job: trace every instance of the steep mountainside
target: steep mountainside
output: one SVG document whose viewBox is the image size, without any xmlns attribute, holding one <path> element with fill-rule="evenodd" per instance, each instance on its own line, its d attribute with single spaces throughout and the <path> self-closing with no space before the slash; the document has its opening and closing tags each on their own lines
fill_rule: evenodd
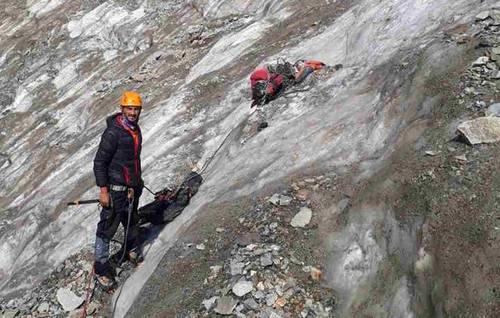
<svg viewBox="0 0 500 318">
<path fill-rule="evenodd" d="M 212 315 L 216 307 L 200 305 L 213 296 L 216 304 L 241 279 L 253 282 L 251 296 L 235 302 L 232 314 L 253 317 L 375 316 L 379 317 L 492 316 L 499 310 L 498 193 L 498 145 L 471 147 L 459 142 L 449 143 L 459 122 L 482 115 L 483 109 L 498 100 L 500 6 L 494 1 L 396 0 L 358 1 L 124 0 L 4 0 L 0 9 L 0 256 L 0 307 L 35 313 L 43 297 L 21 297 L 47 283 L 47 277 L 58 277 L 62 265 L 69 267 L 75 254 L 79 260 L 93 245 L 98 214 L 96 206 L 65 207 L 65 201 L 97 197 L 91 165 L 107 116 L 118 110 L 118 98 L 124 90 L 138 90 L 144 98 L 142 164 L 146 186 L 156 190 L 175 184 L 196 164 L 204 169 L 205 183 L 180 216 L 156 233 L 145 247 L 146 261 L 137 268 L 100 310 L 103 315 L 182 317 Z M 302 58 L 318 59 L 329 65 L 342 64 L 341 70 L 325 69 L 264 107 L 269 127 L 257 133 L 255 115 L 250 107 L 249 76 L 254 68 L 280 58 L 292 61 Z M 285 298 L 286 291 L 265 283 L 280 278 L 286 284 L 291 276 L 300 297 Z M 312 209 L 312 223 L 301 229 L 289 225 L 296 212 Z M 277 192 L 293 200 L 286 205 L 268 203 L 268 199 Z M 77 277 L 83 283 L 89 269 L 86 264 Z M 152 201 L 152 195 L 144 192 L 142 202 Z M 215 266 L 222 272 L 208 279 Z M 259 289 L 265 296 L 254 298 Z M 424 150 L 434 150 L 426 158 Z M 60 308 L 51 312 L 64 315 Z"/>
</svg>

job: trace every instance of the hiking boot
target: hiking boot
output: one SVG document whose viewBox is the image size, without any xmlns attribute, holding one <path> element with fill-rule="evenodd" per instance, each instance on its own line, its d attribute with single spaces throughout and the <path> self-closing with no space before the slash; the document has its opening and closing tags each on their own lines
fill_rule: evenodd
<svg viewBox="0 0 500 318">
<path fill-rule="evenodd" d="M 128 260 L 135 266 L 137 266 L 144 261 L 143 255 L 139 249 L 133 249 L 128 252 Z"/>
<path fill-rule="evenodd" d="M 106 275 L 100 275 L 96 274 L 95 276 L 97 282 L 103 290 L 107 291 L 113 289 L 115 285 L 115 280 L 112 278 Z"/>
<path fill-rule="evenodd" d="M 108 290 L 112 289 L 115 283 L 113 276 L 114 271 L 109 262 L 110 261 L 107 261 L 103 263 L 97 262 L 95 262 L 94 265 L 95 276 L 96 280 L 103 290 Z"/>
</svg>

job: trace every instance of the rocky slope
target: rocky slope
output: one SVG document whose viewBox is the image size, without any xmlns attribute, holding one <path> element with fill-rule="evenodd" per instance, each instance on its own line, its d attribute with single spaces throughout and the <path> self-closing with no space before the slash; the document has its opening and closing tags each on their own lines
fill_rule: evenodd
<svg viewBox="0 0 500 318">
<path fill-rule="evenodd" d="M 497 101 L 500 10 L 494 10 L 495 1 L 443 1 L 237 1 L 76 1 L 41 0 L 22 3 L 7 0 L 2 11 L 0 65 L 1 88 L 0 177 L 1 224 L 0 305 L 4 315 L 62 315 L 80 306 L 85 293 L 97 215 L 96 207 L 65 208 L 65 201 L 97 195 L 91 172 L 92 160 L 105 117 L 116 110 L 117 99 L 123 89 L 137 89 L 147 101 L 141 120 L 144 137 L 143 168 L 147 186 L 157 190 L 182 178 L 192 162 L 209 163 L 204 184 L 182 215 L 162 229 L 149 229 L 155 238 L 146 245 L 146 261 L 137 270 L 122 272 L 122 287 L 113 296 L 94 294 L 91 313 L 108 316 L 210 316 L 216 313 L 252 317 L 318 317 L 371 315 L 379 317 L 492 316 L 499 310 L 498 283 L 498 208 L 497 144 L 470 147 L 452 140 L 458 123 L 482 115 L 485 108 Z M 268 105 L 267 114 L 270 127 L 257 134 L 244 126 L 250 119 L 248 77 L 254 67 L 277 59 L 317 58 L 329 64 L 345 64 L 340 72 L 322 72 L 303 85 Z M 309 210 L 313 218 L 301 228 L 292 225 L 295 214 Z M 267 202 L 277 192 L 292 199 L 285 205 Z M 229 134 L 223 147 L 211 161 L 214 152 Z M 73 300 L 73 308 L 60 299 Z M 152 197 L 144 194 L 143 203 Z"/>
</svg>

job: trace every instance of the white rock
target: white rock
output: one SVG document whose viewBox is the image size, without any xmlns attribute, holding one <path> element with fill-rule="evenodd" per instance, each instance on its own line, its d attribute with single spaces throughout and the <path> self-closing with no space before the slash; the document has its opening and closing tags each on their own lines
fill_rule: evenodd
<svg viewBox="0 0 500 318">
<path fill-rule="evenodd" d="M 201 250 L 205 250 L 206 247 L 205 246 L 202 242 L 201 244 L 196 245 L 196 249 Z"/>
<path fill-rule="evenodd" d="M 211 297 L 213 298 L 203 300 L 202 303 L 207 311 L 210 311 L 213 306 L 214 306 L 216 301 L 217 301 L 218 297 L 214 296 L 215 297 Z"/>
<path fill-rule="evenodd" d="M 287 196 L 281 195 L 279 201 L 279 205 L 283 206 L 287 206 L 291 203 L 292 199 L 291 197 Z"/>
<path fill-rule="evenodd" d="M 483 20 L 487 19 L 490 15 L 489 11 L 484 11 L 480 12 L 477 16 L 476 14 L 476 19 L 479 20 Z"/>
<path fill-rule="evenodd" d="M 251 281 L 247 281 L 241 280 L 243 281 L 239 281 L 233 286 L 232 291 L 236 296 L 241 297 L 245 295 L 253 290 L 253 284 Z"/>
<path fill-rule="evenodd" d="M 233 299 L 234 298 L 227 296 L 226 296 L 219 298 L 217 301 L 217 307 L 215 308 L 215 312 L 220 314 L 223 315 L 231 315 L 234 309 L 238 303 L 238 301 Z"/>
<path fill-rule="evenodd" d="M 312 217 L 312 212 L 309 208 L 305 207 L 302 207 L 299 212 L 295 215 L 291 221 L 291 226 L 294 227 L 304 227 L 309 224 L 310 221 Z"/>
<path fill-rule="evenodd" d="M 462 123 L 458 126 L 457 130 L 468 140 L 470 144 L 491 143 L 495 142 L 500 141 L 500 117 L 482 117 Z"/>
<path fill-rule="evenodd" d="M 280 200 L 280 196 L 279 194 L 275 194 L 267 201 L 273 204 L 274 205 L 278 205 Z"/>
<path fill-rule="evenodd" d="M 286 206 L 290 204 L 292 200 L 292 198 L 287 196 L 278 194 L 274 194 L 268 201 L 274 205 Z"/>
<path fill-rule="evenodd" d="M 490 105 L 487 110 L 486 113 L 487 116 L 493 116 L 500 117 L 500 103 L 497 103 Z"/>
<path fill-rule="evenodd" d="M 40 304 L 37 309 L 39 313 L 40 312 L 48 312 L 50 308 L 50 306 L 48 302 L 44 302 Z"/>
<path fill-rule="evenodd" d="M 83 297 L 79 297 L 76 295 L 70 290 L 66 288 L 59 288 L 56 294 L 56 297 L 58 301 L 61 305 L 63 307 L 64 311 L 70 311 L 74 310 L 80 306 L 84 302 L 84 298 Z"/>
<path fill-rule="evenodd" d="M 439 154 L 441 152 L 439 151 L 425 151 L 425 154 L 431 156 L 435 156 Z"/>
<path fill-rule="evenodd" d="M 486 56 L 481 56 L 483 57 L 479 57 L 476 61 L 474 61 L 472 65 L 474 66 L 478 66 L 485 65 L 488 61 L 489 63 L 489 58 Z"/>
</svg>

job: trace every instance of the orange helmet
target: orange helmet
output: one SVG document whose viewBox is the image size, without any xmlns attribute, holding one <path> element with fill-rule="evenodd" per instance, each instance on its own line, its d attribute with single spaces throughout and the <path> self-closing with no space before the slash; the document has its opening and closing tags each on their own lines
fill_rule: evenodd
<svg viewBox="0 0 500 318">
<path fill-rule="evenodd" d="M 120 106 L 125 107 L 142 107 L 142 101 L 140 96 L 137 92 L 131 91 L 125 91 L 122 95 L 120 99 Z"/>
</svg>

